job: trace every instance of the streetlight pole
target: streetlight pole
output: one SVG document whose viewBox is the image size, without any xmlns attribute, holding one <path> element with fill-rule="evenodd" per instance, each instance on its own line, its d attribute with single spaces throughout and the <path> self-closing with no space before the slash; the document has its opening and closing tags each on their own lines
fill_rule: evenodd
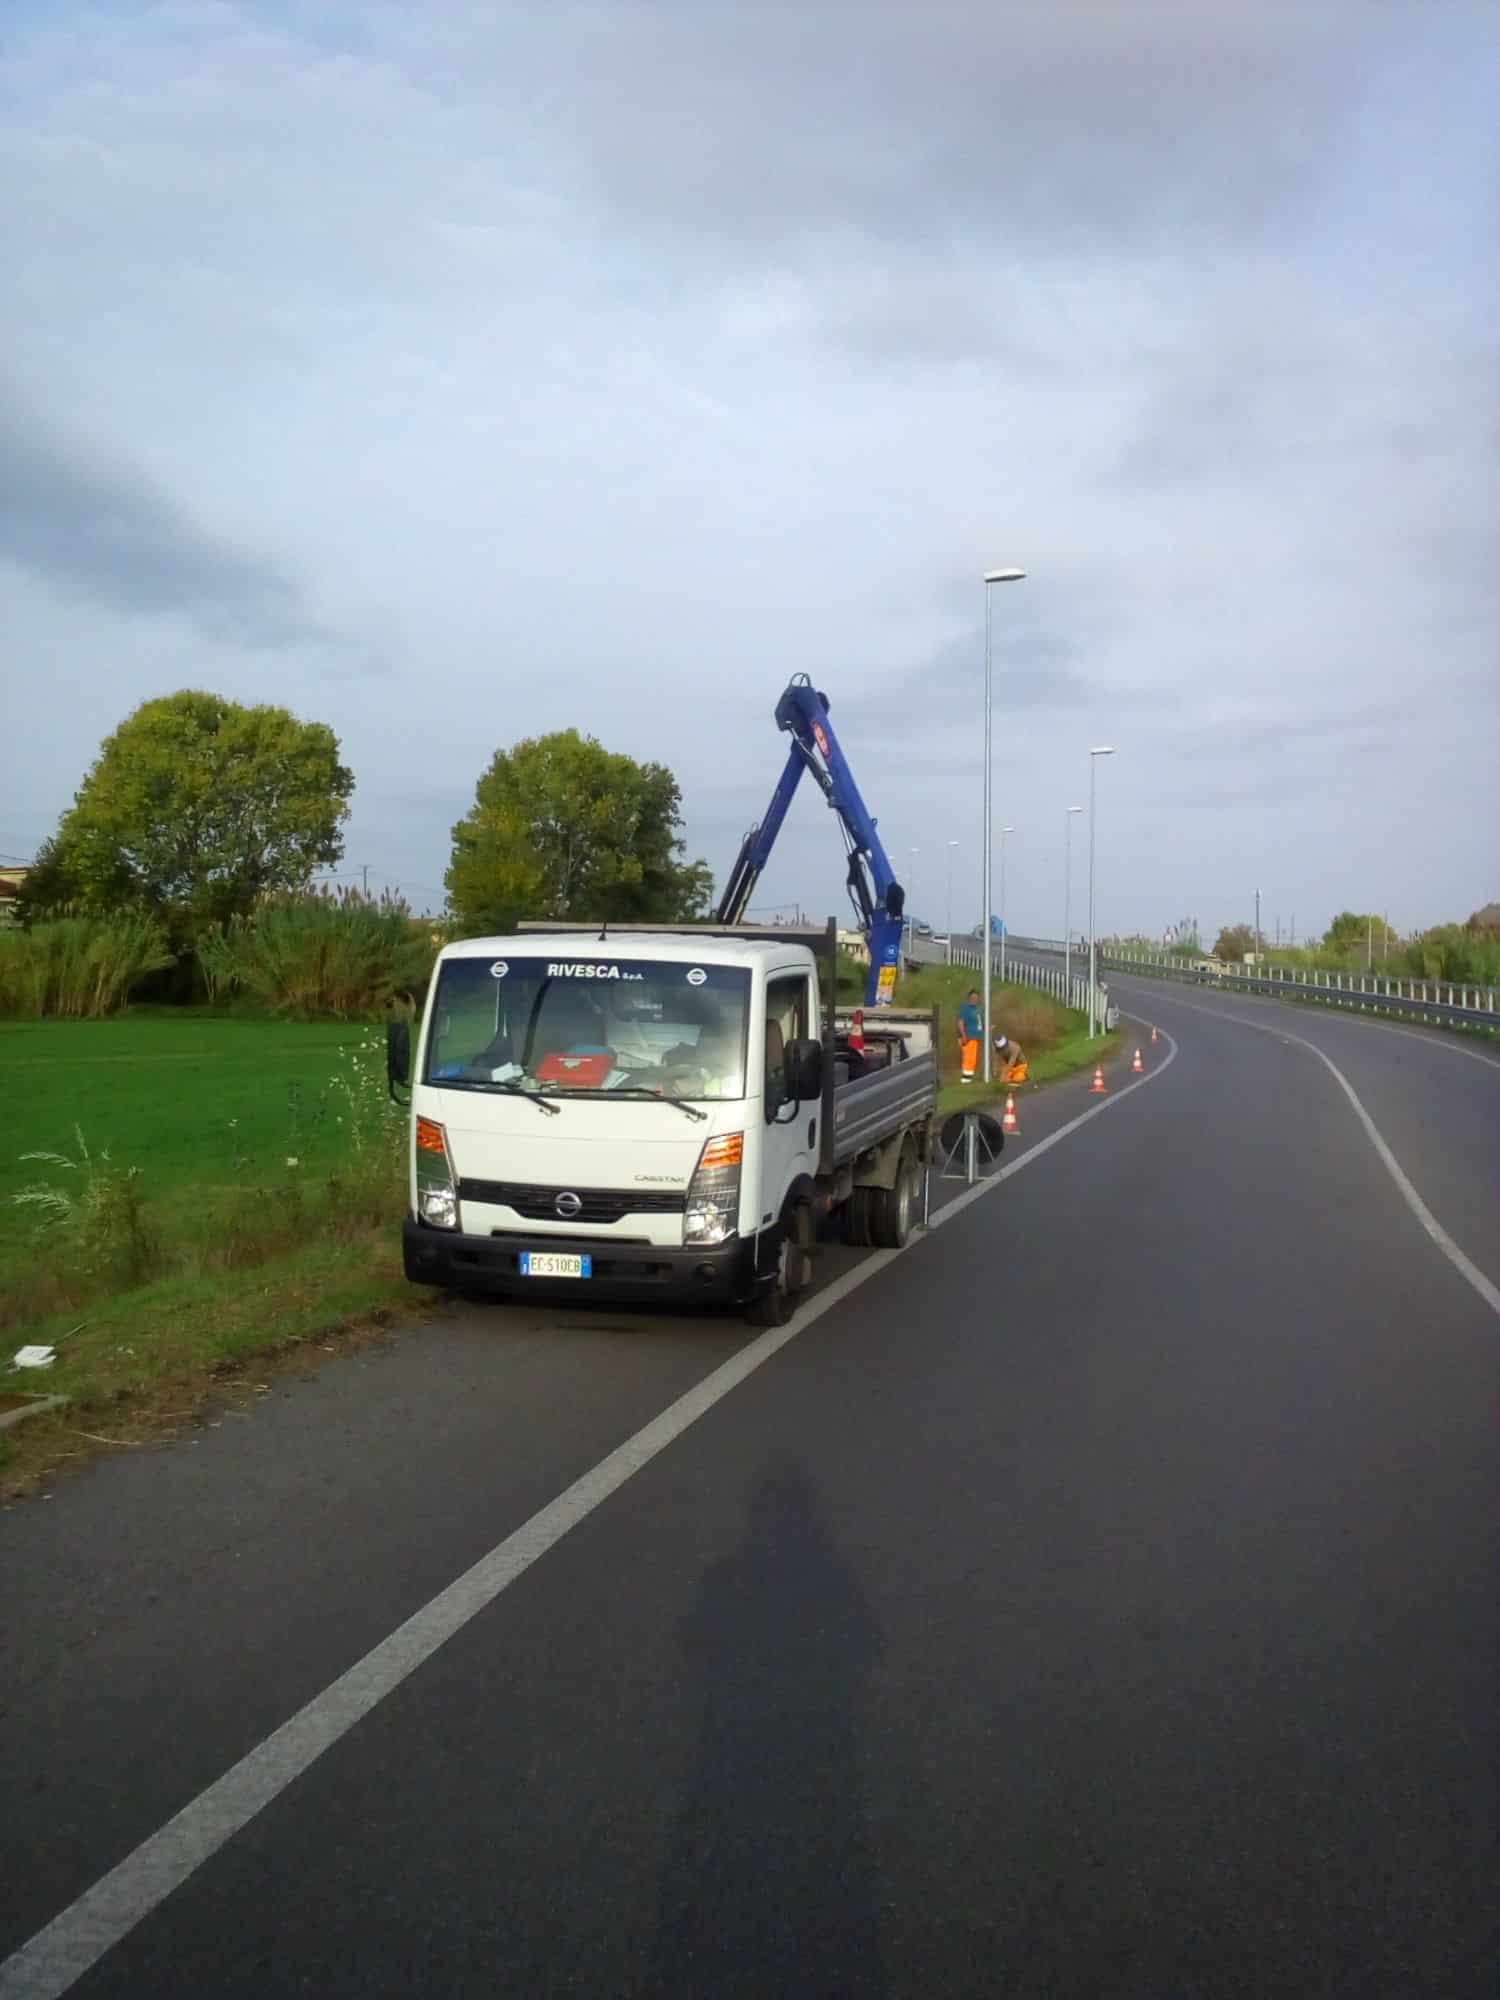
<svg viewBox="0 0 1500 2000">
<path fill-rule="evenodd" d="M 1000 943 L 1000 983 L 1005 983 L 1007 965 L 1008 912 L 1006 884 L 1006 836 L 1016 830 L 1013 824 L 1000 827 L 1001 878 L 1000 901 L 1001 936 Z"/>
<path fill-rule="evenodd" d="M 1071 864 L 1071 817 L 1082 814 L 1084 809 L 1080 806 L 1070 806 L 1066 809 L 1065 822 L 1065 921 L 1064 925 L 1065 969 L 1064 997 L 1066 1005 L 1071 1005 L 1071 923 L 1070 900 Z"/>
<path fill-rule="evenodd" d="M 953 854 L 961 843 L 955 839 L 950 839 L 947 843 L 947 888 L 946 931 L 949 946 L 948 957 L 950 964 L 952 956 L 952 932 L 953 910 L 952 884 Z"/>
<path fill-rule="evenodd" d="M 915 896 L 916 863 L 920 850 L 912 846 L 909 850 L 912 864 L 909 874 L 907 908 L 908 936 L 908 949 L 914 958 L 916 941 Z"/>
<path fill-rule="evenodd" d="M 1017 568 L 1000 568 L 985 572 L 986 599 L 983 804 L 982 909 L 983 966 L 983 1055 L 982 1079 L 987 1084 L 991 1077 L 992 1031 L 991 1026 L 991 981 L 992 969 L 990 927 L 992 886 L 991 783 L 992 759 L 992 644 L 991 585 L 1022 580 L 1026 572 Z"/>
<path fill-rule="evenodd" d="M 1096 806 L 1096 759 L 1116 753 L 1113 746 L 1098 746 L 1090 749 L 1089 860 L 1089 1033 L 1091 1040 L 1097 1033 L 1098 1000 L 1096 920 L 1095 908 Z"/>
</svg>

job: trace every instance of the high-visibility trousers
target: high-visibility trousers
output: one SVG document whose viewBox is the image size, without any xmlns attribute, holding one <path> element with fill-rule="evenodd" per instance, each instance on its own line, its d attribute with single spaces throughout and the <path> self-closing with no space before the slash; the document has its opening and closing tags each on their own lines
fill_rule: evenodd
<svg viewBox="0 0 1500 2000">
<path fill-rule="evenodd" d="M 980 1041 L 977 1037 L 971 1040 L 966 1040 L 961 1043 L 961 1061 L 962 1075 L 965 1080 L 972 1080 L 976 1075 L 979 1061 L 981 1046 Z"/>
</svg>

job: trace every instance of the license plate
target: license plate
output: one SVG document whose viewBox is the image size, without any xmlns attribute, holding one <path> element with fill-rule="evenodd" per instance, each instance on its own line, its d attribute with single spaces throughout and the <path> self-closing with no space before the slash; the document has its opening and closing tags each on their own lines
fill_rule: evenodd
<svg viewBox="0 0 1500 2000">
<path fill-rule="evenodd" d="M 587 1279 L 592 1276 L 592 1260 L 590 1255 L 563 1253 L 538 1253 L 522 1252 L 519 1259 L 521 1276 L 536 1278 Z"/>
</svg>

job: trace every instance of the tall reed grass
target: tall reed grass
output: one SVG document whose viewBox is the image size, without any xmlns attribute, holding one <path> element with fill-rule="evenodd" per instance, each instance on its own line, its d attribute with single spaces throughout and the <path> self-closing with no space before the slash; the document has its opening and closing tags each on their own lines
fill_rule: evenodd
<svg viewBox="0 0 1500 2000">
<path fill-rule="evenodd" d="M 419 994 L 425 987 L 437 951 L 430 927 L 414 919 L 404 902 L 388 895 L 377 900 L 350 891 L 291 895 L 272 900 L 200 941 L 196 955 L 210 1001 L 218 1002 L 239 993 L 273 1014 L 301 1018 L 365 1019 L 380 1013 L 402 996 Z"/>
<path fill-rule="evenodd" d="M 60 915 L 27 928 L 0 929 L 0 1016 L 27 1018 L 62 1017 L 98 1019 L 118 1011 L 141 980 L 174 964 L 163 928 L 153 917 L 118 911 L 104 916 Z"/>
</svg>

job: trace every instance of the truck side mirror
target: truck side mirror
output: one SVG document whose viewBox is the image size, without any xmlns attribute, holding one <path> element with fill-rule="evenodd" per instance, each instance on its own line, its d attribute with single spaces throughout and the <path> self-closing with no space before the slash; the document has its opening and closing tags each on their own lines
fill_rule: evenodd
<svg viewBox="0 0 1500 2000">
<path fill-rule="evenodd" d="M 823 1051 L 821 1043 L 815 1039 L 805 1038 L 790 1042 L 786 1052 L 788 1098 L 800 1104 L 819 1100 L 822 1094 L 823 1082 Z"/>
<path fill-rule="evenodd" d="M 386 1023 L 386 1058 L 389 1092 L 394 1099 L 397 1085 L 404 1086 L 409 1084 L 411 1072 L 411 1055 L 410 1024 L 405 1018 L 393 1018 Z"/>
</svg>

